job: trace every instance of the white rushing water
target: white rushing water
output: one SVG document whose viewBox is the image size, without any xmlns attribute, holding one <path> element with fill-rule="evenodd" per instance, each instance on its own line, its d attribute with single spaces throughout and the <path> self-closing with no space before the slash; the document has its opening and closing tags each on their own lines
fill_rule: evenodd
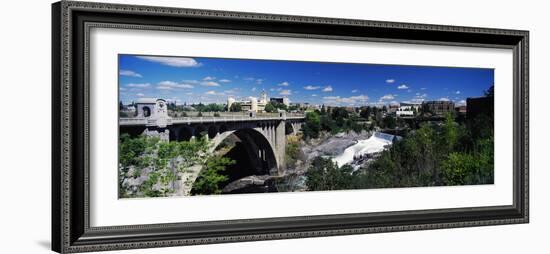
<svg viewBox="0 0 550 254">
<path fill-rule="evenodd" d="M 338 164 L 338 166 L 341 166 L 354 161 L 354 156 L 358 156 L 367 154 L 380 152 L 383 151 L 386 145 L 391 145 L 392 143 L 391 141 L 383 138 L 381 138 L 376 135 L 372 135 L 371 137 L 365 140 L 359 140 L 356 144 L 349 147 L 345 149 L 343 153 L 338 156 L 334 157 L 332 160 Z"/>
</svg>

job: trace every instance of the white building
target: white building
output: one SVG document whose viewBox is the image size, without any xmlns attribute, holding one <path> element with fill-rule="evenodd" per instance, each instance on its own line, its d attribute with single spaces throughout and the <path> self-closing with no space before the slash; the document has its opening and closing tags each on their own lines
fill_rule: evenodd
<svg viewBox="0 0 550 254">
<path fill-rule="evenodd" d="M 241 100 L 237 100 L 231 97 L 228 97 L 227 101 L 227 105 L 228 111 L 230 111 L 231 105 L 235 103 L 239 103 L 241 106 L 243 111 L 260 112 L 265 110 L 265 107 L 268 102 L 267 94 L 264 90 L 260 95 L 260 99 L 259 100 L 255 97 L 248 97 L 247 99 Z"/>
<path fill-rule="evenodd" d="M 420 104 L 406 103 L 400 103 L 399 107 L 395 112 L 397 116 L 402 117 L 411 117 L 415 115 L 415 112 L 419 112 L 418 111 L 420 107 Z"/>
</svg>

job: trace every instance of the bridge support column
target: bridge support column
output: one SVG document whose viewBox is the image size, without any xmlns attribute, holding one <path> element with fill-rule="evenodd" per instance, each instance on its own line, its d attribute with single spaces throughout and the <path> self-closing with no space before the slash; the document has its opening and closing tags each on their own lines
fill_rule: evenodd
<svg viewBox="0 0 550 254">
<path fill-rule="evenodd" d="M 286 168 L 285 156 L 286 148 L 286 129 L 285 131 L 286 122 L 284 121 L 279 121 L 275 128 L 274 133 L 275 131 L 275 143 L 274 145 L 276 149 L 275 155 L 279 157 L 278 159 L 279 163 L 278 174 L 282 176 L 285 172 Z"/>
</svg>

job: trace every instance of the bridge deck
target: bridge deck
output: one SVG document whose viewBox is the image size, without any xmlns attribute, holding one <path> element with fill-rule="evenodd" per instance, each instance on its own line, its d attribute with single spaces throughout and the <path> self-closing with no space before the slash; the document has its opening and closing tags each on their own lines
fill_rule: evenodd
<svg viewBox="0 0 550 254">
<path fill-rule="evenodd" d="M 239 122 L 269 121 L 299 120 L 305 119 L 305 116 L 291 115 L 293 116 L 256 116 L 252 117 L 248 116 L 224 116 L 216 117 L 212 116 L 202 117 L 189 117 L 167 118 L 166 121 L 166 125 L 183 124 L 211 123 Z M 129 126 L 152 125 L 156 125 L 157 121 L 156 119 L 138 118 L 119 118 L 119 126 Z"/>
</svg>

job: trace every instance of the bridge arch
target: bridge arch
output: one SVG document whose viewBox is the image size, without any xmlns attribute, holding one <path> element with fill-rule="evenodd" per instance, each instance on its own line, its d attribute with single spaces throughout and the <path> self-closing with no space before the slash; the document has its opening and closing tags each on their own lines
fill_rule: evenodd
<svg viewBox="0 0 550 254">
<path fill-rule="evenodd" d="M 203 125 L 199 125 L 195 127 L 193 135 L 194 136 L 198 138 L 202 137 L 205 133 L 206 131 L 207 133 L 207 128 Z"/>
<path fill-rule="evenodd" d="M 190 127 L 186 126 L 182 126 L 182 127 L 178 129 L 178 136 L 177 140 L 180 141 L 188 141 L 192 138 L 193 134 L 193 129 Z"/>
<path fill-rule="evenodd" d="M 293 124 L 290 122 L 286 122 L 285 125 L 285 135 L 293 134 L 297 132 L 296 131 Z"/>
<path fill-rule="evenodd" d="M 236 136 L 241 144 L 240 148 L 244 149 L 246 152 L 246 160 L 251 163 L 246 166 L 252 167 L 249 169 L 242 169 L 247 171 L 251 170 L 249 175 L 253 174 L 262 175 L 269 174 L 273 172 L 277 172 L 278 166 L 278 160 L 272 145 L 263 133 L 253 128 L 243 128 L 238 130 L 223 132 L 214 138 L 214 143 L 212 147 L 213 151 L 217 147 L 227 138 L 232 135 Z"/>
<path fill-rule="evenodd" d="M 219 132 L 220 134 L 225 132 L 229 130 L 228 129 L 227 125 L 223 124 L 225 125 L 221 125 L 219 129 Z"/>
<path fill-rule="evenodd" d="M 216 137 L 216 134 L 217 136 L 219 130 L 217 126 L 215 125 L 210 125 L 208 128 L 207 132 L 208 136 L 208 138 L 212 139 L 212 138 Z"/>
</svg>

